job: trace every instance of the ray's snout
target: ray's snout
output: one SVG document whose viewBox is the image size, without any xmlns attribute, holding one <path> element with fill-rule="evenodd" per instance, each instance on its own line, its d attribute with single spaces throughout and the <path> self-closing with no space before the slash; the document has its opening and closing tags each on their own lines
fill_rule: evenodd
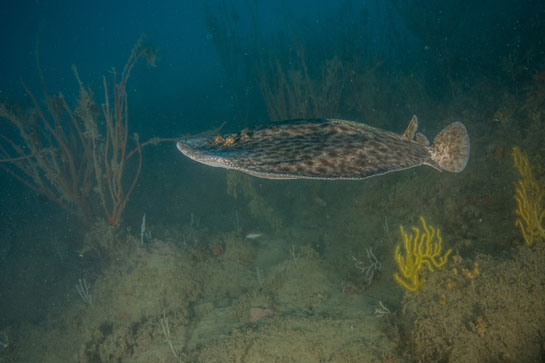
<svg viewBox="0 0 545 363">
<path fill-rule="evenodd" d="M 178 144 L 176 144 L 179 151 L 185 154 L 185 152 L 186 148 L 184 144 L 184 140 L 181 140 L 176 143 Z"/>
<path fill-rule="evenodd" d="M 190 157 L 194 154 L 200 150 L 206 150 L 209 146 L 209 139 L 202 137 L 198 137 L 200 138 L 183 139 L 177 142 L 177 147 L 179 151 L 186 155 Z"/>
<path fill-rule="evenodd" d="M 177 142 L 176 147 L 177 145 L 178 150 L 191 159 L 209 166 L 227 168 L 231 168 L 231 165 L 221 157 L 215 154 L 213 149 L 210 145 L 210 139 L 205 137 L 200 137 L 198 138 L 184 139 Z"/>
</svg>

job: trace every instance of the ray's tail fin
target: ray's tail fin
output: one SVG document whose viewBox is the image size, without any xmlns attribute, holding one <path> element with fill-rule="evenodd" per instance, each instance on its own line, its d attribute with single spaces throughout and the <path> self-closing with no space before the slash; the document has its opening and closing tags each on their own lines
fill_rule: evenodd
<svg viewBox="0 0 545 363">
<path fill-rule="evenodd" d="M 431 158 L 440 168 L 440 169 L 456 173 L 461 172 L 466 166 L 469 158 L 470 146 L 469 138 L 466 127 L 460 122 L 453 122 L 441 131 L 439 133 L 434 139 L 432 144 L 429 148 L 431 154 Z"/>
</svg>

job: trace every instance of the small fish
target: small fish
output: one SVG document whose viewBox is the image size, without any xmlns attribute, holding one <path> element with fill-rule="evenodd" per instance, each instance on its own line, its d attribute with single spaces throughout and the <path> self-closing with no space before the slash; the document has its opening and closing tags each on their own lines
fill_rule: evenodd
<svg viewBox="0 0 545 363">
<path fill-rule="evenodd" d="M 211 166 L 238 170 L 259 177 L 271 179 L 306 179 L 357 180 L 423 165 L 427 165 L 437 169 L 456 173 L 462 171 L 467 165 L 470 148 L 469 137 L 465 126 L 459 122 L 452 123 L 438 133 L 430 146 L 426 137 L 417 132 L 418 120 L 414 115 L 406 131 L 401 135 L 357 122 L 333 119 L 311 119 L 286 121 L 263 127 L 245 129 L 240 132 L 215 136 L 190 138 L 179 141 L 176 146 L 183 154 L 196 161 Z"/>
<path fill-rule="evenodd" d="M 260 233 L 249 233 L 244 237 L 247 239 L 256 239 L 262 236 L 264 234 Z"/>
</svg>

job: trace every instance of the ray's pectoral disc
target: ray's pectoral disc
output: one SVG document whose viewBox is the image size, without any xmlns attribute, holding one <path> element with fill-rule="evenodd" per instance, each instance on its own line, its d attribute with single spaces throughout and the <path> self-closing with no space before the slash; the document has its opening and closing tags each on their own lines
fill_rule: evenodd
<svg viewBox="0 0 545 363">
<path fill-rule="evenodd" d="M 424 136 L 416 133 L 418 120 L 414 116 L 407 129 L 402 135 L 372 127 L 362 123 L 332 119 L 313 119 L 285 121 L 268 126 L 242 130 L 241 132 L 208 137 L 200 137 L 181 140 L 177 144 L 178 149 L 189 158 L 207 165 L 237 170 L 260 177 L 274 179 L 360 179 L 423 165 L 428 165 L 440 170 L 459 172 L 465 168 L 469 155 L 469 138 L 465 126 L 459 122 L 454 122 L 441 131 L 430 146 Z"/>
</svg>

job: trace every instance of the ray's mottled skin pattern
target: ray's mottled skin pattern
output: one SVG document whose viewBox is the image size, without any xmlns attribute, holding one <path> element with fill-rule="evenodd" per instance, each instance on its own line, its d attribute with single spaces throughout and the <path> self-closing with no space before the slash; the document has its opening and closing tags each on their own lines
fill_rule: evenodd
<svg viewBox="0 0 545 363">
<path fill-rule="evenodd" d="M 409 168 L 425 164 L 437 167 L 436 163 L 431 160 L 428 147 L 405 136 L 374 128 L 364 124 L 350 121 L 326 119 L 307 119 L 276 123 L 269 127 L 243 130 L 241 132 L 213 137 L 197 138 L 179 141 L 178 148 L 190 158 L 209 165 L 240 170 L 250 174 L 266 178 L 279 179 L 305 178 L 310 179 L 362 179 L 372 176 Z"/>
</svg>

